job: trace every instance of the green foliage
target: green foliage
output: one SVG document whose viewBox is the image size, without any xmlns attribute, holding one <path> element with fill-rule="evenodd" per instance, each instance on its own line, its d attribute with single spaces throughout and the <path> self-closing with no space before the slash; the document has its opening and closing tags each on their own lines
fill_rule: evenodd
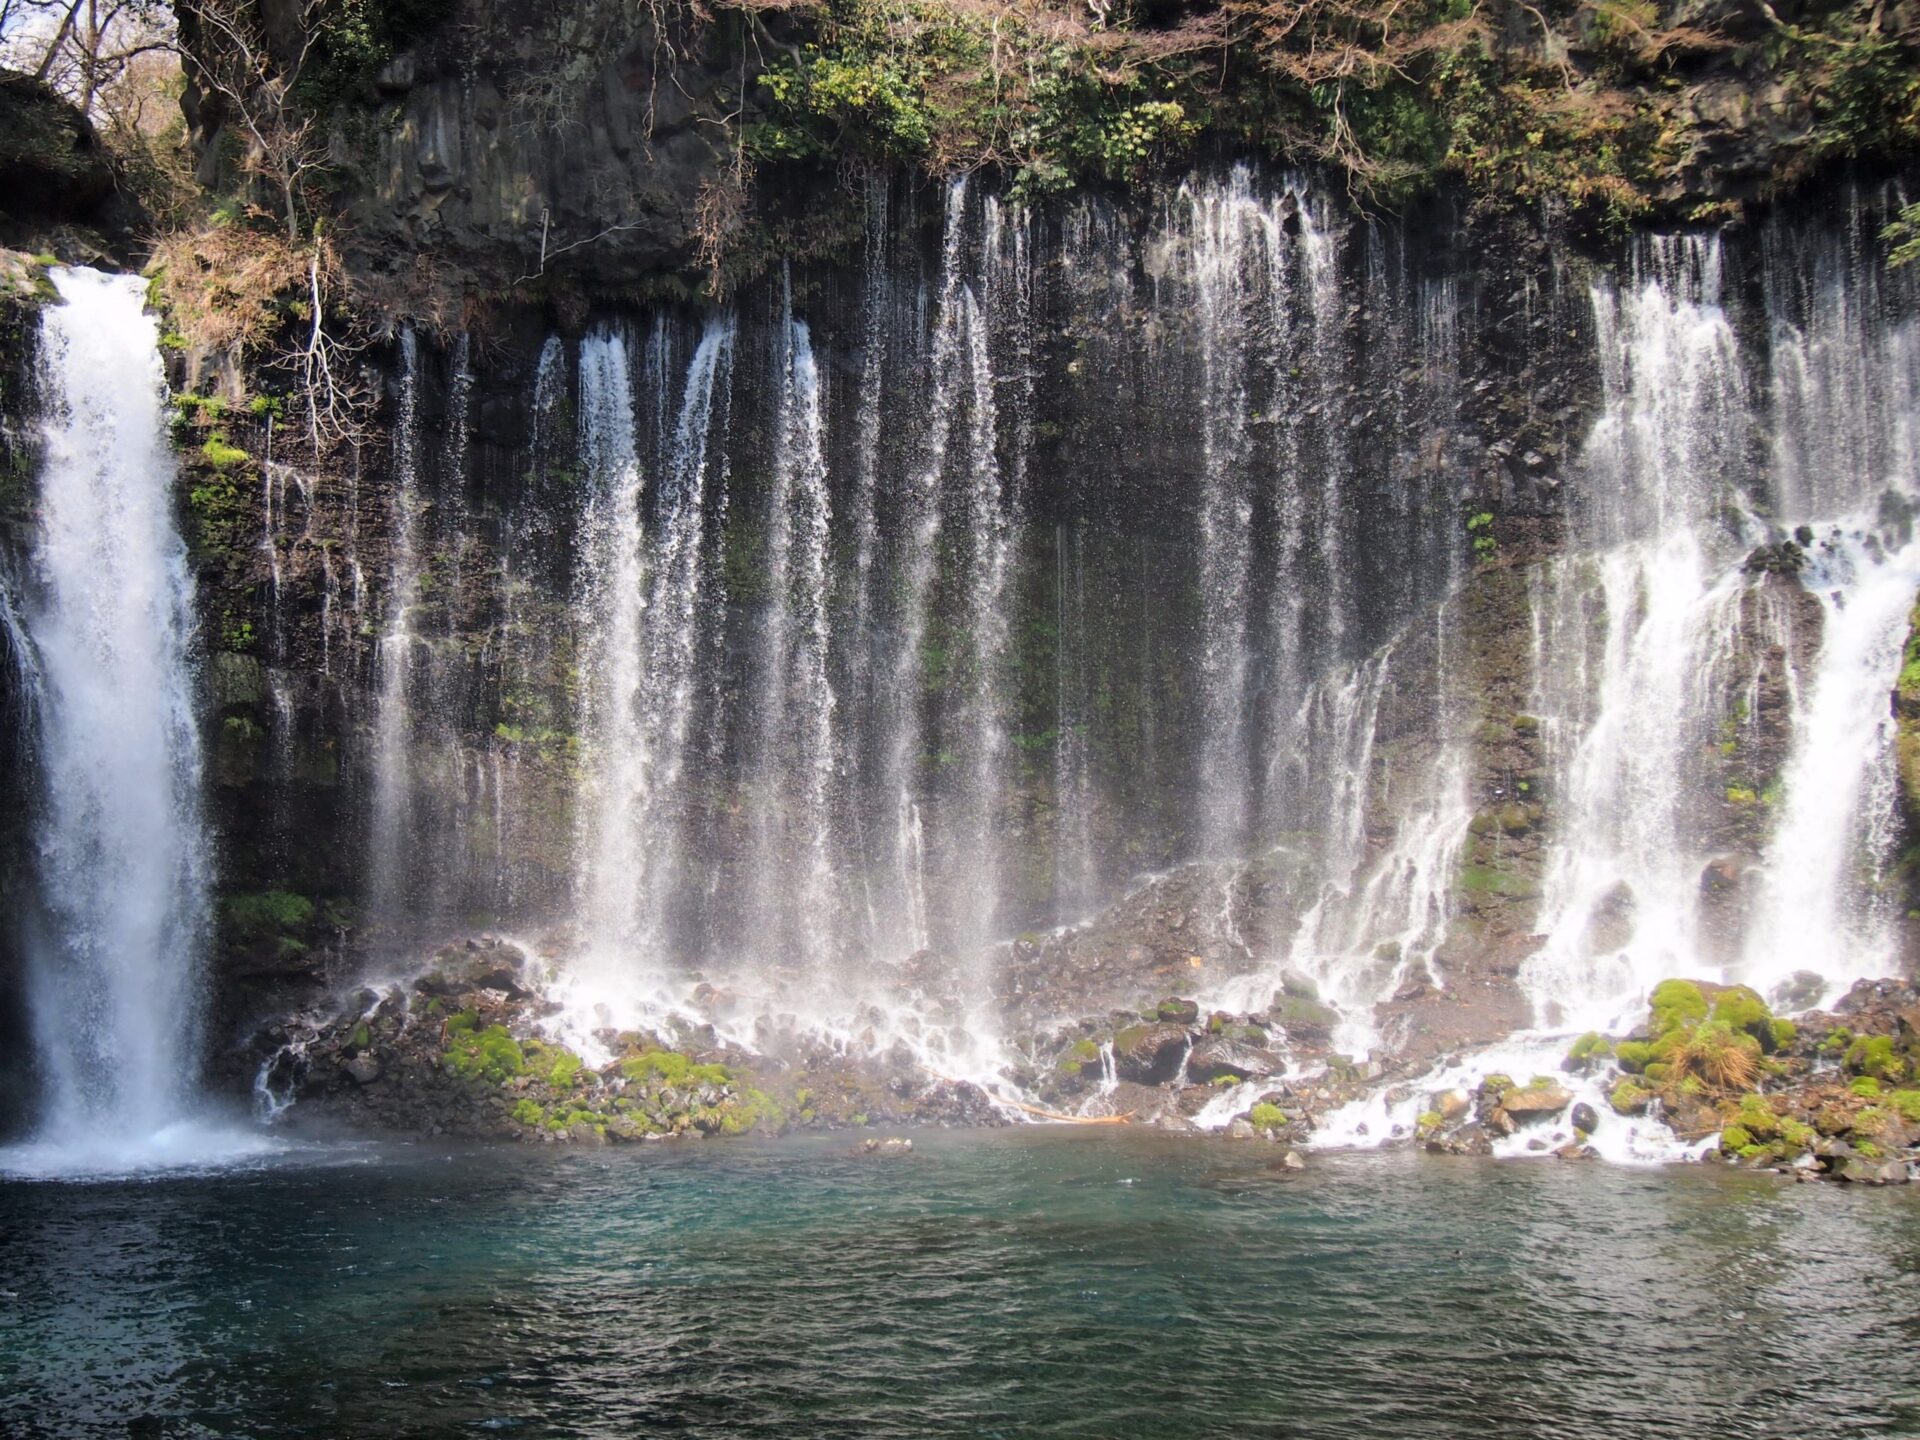
<svg viewBox="0 0 1920 1440">
<path fill-rule="evenodd" d="M 300 76 L 298 95 L 307 108 L 323 112 L 366 91 L 376 75 L 396 54 L 454 13 L 454 0 L 330 0 L 321 10 L 312 52 Z"/>
<path fill-rule="evenodd" d="M 468 1009 L 457 1013 L 446 1021 L 445 1030 L 449 1035 L 470 1034 L 478 1028 L 478 1010 Z"/>
<path fill-rule="evenodd" d="M 1878 1098 L 1882 1093 L 1883 1088 L 1880 1081 L 1872 1076 L 1863 1075 L 1851 1081 L 1849 1087 L 1850 1092 L 1858 1098 Z"/>
<path fill-rule="evenodd" d="M 1904 1089 L 1891 1092 L 1886 1098 L 1886 1103 L 1907 1122 L 1920 1125 L 1920 1090 L 1912 1089 Z"/>
<path fill-rule="evenodd" d="M 1882 232 L 1882 238 L 1890 247 L 1888 259 L 1892 266 L 1905 266 L 1920 258 L 1920 201 L 1903 207 L 1896 219 L 1888 224 Z M 1901 674 L 1901 688 L 1909 688 L 1908 668 L 1915 666 L 1916 657 L 1909 655 Z M 1920 671 L 1916 671 L 1911 682 L 1912 687 L 1920 687 Z"/>
<path fill-rule="evenodd" d="M 1281 1108 L 1269 1102 L 1263 1101 L 1254 1105 L 1249 1112 L 1249 1121 L 1258 1130 L 1272 1130 L 1282 1128 L 1289 1123 L 1287 1116 Z"/>
</svg>

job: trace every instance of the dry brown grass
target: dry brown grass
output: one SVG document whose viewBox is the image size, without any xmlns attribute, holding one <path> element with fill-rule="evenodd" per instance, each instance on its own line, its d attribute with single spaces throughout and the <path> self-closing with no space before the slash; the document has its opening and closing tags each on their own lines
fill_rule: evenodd
<svg viewBox="0 0 1920 1440">
<path fill-rule="evenodd" d="M 260 349 L 274 337 L 285 322 L 280 301 L 304 286 L 308 272 L 308 246 L 291 244 L 284 235 L 237 223 L 178 230 L 156 237 L 153 249 L 159 289 L 172 323 L 191 345 L 208 352 Z"/>
</svg>

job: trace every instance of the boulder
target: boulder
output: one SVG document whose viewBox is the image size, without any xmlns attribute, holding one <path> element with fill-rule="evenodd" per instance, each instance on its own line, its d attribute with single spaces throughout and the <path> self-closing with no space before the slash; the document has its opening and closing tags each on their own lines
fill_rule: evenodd
<svg viewBox="0 0 1920 1440">
<path fill-rule="evenodd" d="M 1519 1127 L 1546 1122 L 1561 1114 L 1572 1102 L 1572 1095 L 1557 1086 L 1531 1086 L 1506 1090 L 1501 1099 L 1501 1108 Z"/>
<path fill-rule="evenodd" d="M 1121 1079 L 1144 1085 L 1161 1085 L 1173 1080 L 1179 1075 L 1188 1052 L 1189 1036 L 1184 1026 L 1168 1024 L 1133 1025 L 1117 1034 L 1113 1042 L 1116 1071 Z"/>
<path fill-rule="evenodd" d="M 1574 1105 L 1570 1116 L 1571 1122 L 1576 1130 L 1591 1134 L 1597 1129 L 1599 1121 L 1598 1114 L 1591 1105 L 1582 1102 Z"/>
<path fill-rule="evenodd" d="M 1490 1156 L 1492 1152 L 1492 1138 L 1486 1127 L 1473 1122 L 1446 1136 L 1430 1138 L 1426 1143 L 1426 1149 L 1432 1153 L 1471 1156 Z"/>
<path fill-rule="evenodd" d="M 1157 1018 L 1163 1022 L 1188 1026 L 1198 1023 L 1199 1007 L 1194 1001 L 1177 997 L 1167 997 L 1159 1002 L 1155 1011 Z"/>
<path fill-rule="evenodd" d="M 1187 1062 L 1187 1074 L 1201 1084 L 1209 1084 L 1222 1077 L 1230 1077 L 1237 1080 L 1263 1079 L 1284 1069 L 1283 1062 L 1270 1052 L 1249 1044 L 1218 1038 L 1203 1040 L 1194 1046 Z"/>
<path fill-rule="evenodd" d="M 1911 1177 L 1908 1163 L 1903 1160 L 1873 1160 L 1855 1155 L 1842 1160 L 1830 1170 L 1831 1177 L 1845 1182 L 1870 1185 L 1908 1184 Z"/>
<path fill-rule="evenodd" d="M 358 1085 L 366 1085 L 374 1082 L 380 1077 L 381 1068 L 377 1059 L 370 1053 L 362 1052 L 345 1061 L 342 1068 Z"/>
<path fill-rule="evenodd" d="M 895 1155 L 910 1152 L 913 1148 L 912 1139 L 903 1137 L 870 1137 L 861 1142 L 861 1152 L 865 1154 L 882 1154 Z"/>
<path fill-rule="evenodd" d="M 1440 1115 L 1444 1123 L 1452 1123 L 1462 1119 L 1470 1113 L 1473 1101 L 1471 1093 L 1459 1087 L 1435 1093 L 1430 1097 L 1428 1109 Z"/>
</svg>

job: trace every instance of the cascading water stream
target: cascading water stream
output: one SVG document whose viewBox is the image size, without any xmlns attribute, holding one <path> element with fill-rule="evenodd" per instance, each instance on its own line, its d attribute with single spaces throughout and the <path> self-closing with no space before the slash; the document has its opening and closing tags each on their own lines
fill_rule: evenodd
<svg viewBox="0 0 1920 1440">
<path fill-rule="evenodd" d="M 204 1130 L 197 1094 L 202 1015 L 201 971 L 208 916 L 209 850 L 200 810 L 202 767 L 194 711 L 192 586 L 185 549 L 172 521 L 173 462 L 165 440 L 157 323 L 144 312 L 140 280 L 75 269 L 52 272 L 62 301 L 44 311 L 45 460 L 30 577 L 23 586 L 23 621 L 42 786 L 36 829 L 40 914 L 27 925 L 30 1016 L 42 1083 L 42 1111 L 32 1144 L 0 1155 L 0 1168 L 50 1172 L 190 1163 L 216 1158 L 233 1144 Z"/>
<path fill-rule="evenodd" d="M 407 841 L 412 795 L 412 757 L 409 682 L 413 662 L 415 611 L 420 592 L 419 512 L 422 505 L 421 442 L 419 409 L 420 365 L 417 337 L 409 325 L 400 334 L 401 368 L 393 430 L 392 503 L 388 541 L 391 556 L 385 625 L 376 649 L 368 885 L 369 909 L 377 924 L 393 927 L 405 924 L 409 898 Z"/>
<path fill-rule="evenodd" d="M 820 380 L 808 325 L 792 314 L 790 286 L 782 285 L 783 312 L 773 353 L 777 409 L 765 579 L 769 597 L 762 623 L 759 695 L 752 767 L 754 848 L 749 863 L 761 969 L 792 955 L 811 984 L 819 984 L 838 957 L 839 917 L 833 830 L 836 773 L 840 763 L 837 703 L 829 674 L 828 575 L 831 519 Z M 778 936 L 777 951 L 766 942 Z"/>
</svg>

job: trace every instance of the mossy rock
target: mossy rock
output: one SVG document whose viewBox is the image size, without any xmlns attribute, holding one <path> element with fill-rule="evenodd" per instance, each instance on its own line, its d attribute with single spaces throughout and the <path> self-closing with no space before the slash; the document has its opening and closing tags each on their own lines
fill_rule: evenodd
<svg viewBox="0 0 1920 1440">
<path fill-rule="evenodd" d="M 1646 1042 L 1628 1040 L 1620 1042 L 1614 1049 L 1614 1060 L 1621 1070 L 1631 1075 L 1642 1074 L 1649 1062 L 1653 1059 L 1652 1046 Z"/>
<path fill-rule="evenodd" d="M 1610 1107 L 1617 1113 L 1624 1116 L 1641 1114 L 1646 1111 L 1653 1097 L 1653 1093 L 1630 1079 L 1622 1079 L 1614 1086 L 1609 1098 Z"/>
<path fill-rule="evenodd" d="M 1254 1105 L 1249 1112 L 1249 1121 L 1256 1130 L 1271 1131 L 1281 1129 L 1291 1123 L 1289 1118 L 1280 1107 L 1269 1102 L 1263 1101 Z"/>
<path fill-rule="evenodd" d="M 1756 992 L 1745 986 L 1731 986 L 1716 993 L 1712 999 L 1709 1019 L 1754 1037 L 1765 1052 L 1771 1053 L 1778 1044 L 1775 1020 L 1769 1008 Z"/>
<path fill-rule="evenodd" d="M 1853 1074 L 1871 1077 L 1884 1083 L 1899 1084 L 1913 1072 L 1909 1061 L 1900 1052 L 1891 1036 L 1858 1036 L 1847 1049 L 1844 1062 L 1846 1069 Z"/>
<path fill-rule="evenodd" d="M 483 1030 L 466 1029 L 454 1032 L 450 1024 L 450 1042 L 445 1055 L 446 1064 L 456 1075 L 497 1085 L 525 1073 L 525 1052 L 502 1025 L 492 1025 Z"/>
<path fill-rule="evenodd" d="M 1669 979 L 1656 986 L 1649 999 L 1651 1014 L 1650 1029 L 1656 1040 L 1679 1027 L 1697 1024 L 1708 1017 L 1709 1007 L 1706 997 L 1696 982 L 1679 979 Z"/>
</svg>

